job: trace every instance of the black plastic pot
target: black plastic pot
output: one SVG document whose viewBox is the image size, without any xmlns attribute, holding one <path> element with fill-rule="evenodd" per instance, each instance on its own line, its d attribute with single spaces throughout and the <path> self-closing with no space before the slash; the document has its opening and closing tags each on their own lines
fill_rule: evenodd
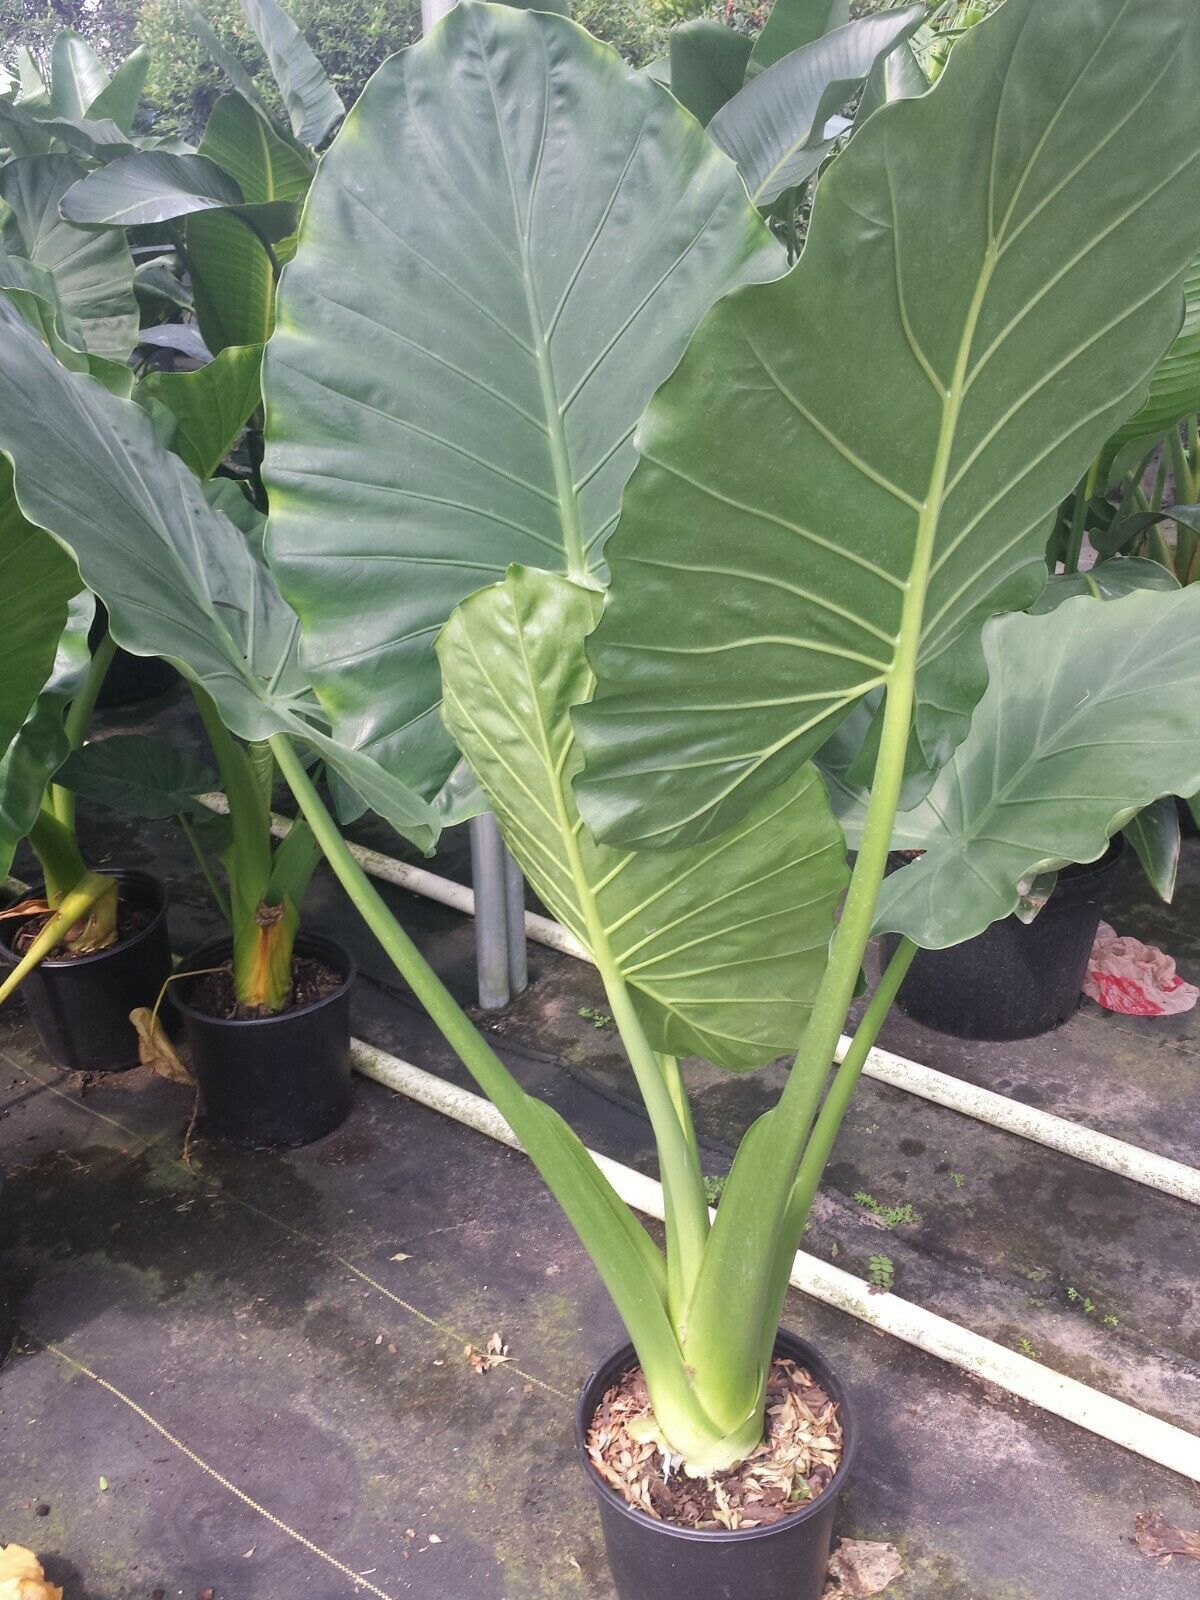
<svg viewBox="0 0 1200 1600">
<path fill-rule="evenodd" d="M 172 966 L 167 919 L 167 894 L 160 881 L 140 871 L 114 871 L 108 874 L 118 880 L 120 897 L 153 908 L 153 919 L 133 937 L 92 955 L 69 959 L 50 957 L 24 979 L 20 990 L 44 1048 L 54 1064 L 71 1071 L 102 1072 L 124 1070 L 138 1065 L 137 1037 L 128 1016 L 136 1007 L 153 1007 Z M 12 969 L 20 959 L 8 942 L 21 924 L 0 924 L 0 965 Z"/>
<path fill-rule="evenodd" d="M 344 976 L 335 992 L 310 1005 L 260 1019 L 218 1019 L 192 1006 L 190 998 L 196 980 L 172 983 L 171 998 L 184 1018 L 194 1074 L 200 1087 L 208 1130 L 234 1144 L 252 1148 L 304 1145 L 331 1132 L 345 1120 L 351 1102 L 350 995 L 357 969 L 353 956 L 340 943 L 320 935 L 300 934 L 295 953 L 319 959 Z M 228 938 L 203 945 L 182 963 L 182 973 L 214 967 L 229 959 L 231 944 Z"/>
<path fill-rule="evenodd" d="M 1039 916 L 1027 924 L 1012 916 L 991 925 L 984 933 L 953 948 L 917 951 L 896 999 L 904 1012 L 927 1027 L 955 1037 L 988 1040 L 1012 1040 L 1036 1036 L 1057 1028 L 1076 1011 L 1089 957 L 1111 884 L 1125 845 L 1119 834 L 1107 854 L 1095 863 L 1064 868 Z M 899 941 L 895 934 L 884 938 L 884 954 L 889 960 Z"/>
<path fill-rule="evenodd" d="M 755 1529 L 705 1531 L 670 1525 L 633 1508 L 598 1476 L 587 1455 L 586 1435 L 596 1409 L 608 1388 L 638 1361 L 631 1345 L 626 1345 L 595 1371 L 583 1390 L 576 1410 L 575 1439 L 592 1492 L 598 1501 L 608 1561 L 620 1600 L 819 1600 L 824 1590 L 837 1502 L 851 1469 L 857 1438 L 855 1420 L 843 1385 L 817 1350 L 793 1334 L 780 1329 L 775 1354 L 797 1360 L 838 1405 L 844 1444 L 840 1466 L 828 1488 L 801 1510 L 769 1526 Z"/>
</svg>

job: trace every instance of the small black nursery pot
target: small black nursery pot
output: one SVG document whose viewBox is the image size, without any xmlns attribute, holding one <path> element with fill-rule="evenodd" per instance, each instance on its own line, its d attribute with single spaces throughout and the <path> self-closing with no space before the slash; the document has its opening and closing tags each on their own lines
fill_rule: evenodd
<svg viewBox="0 0 1200 1600">
<path fill-rule="evenodd" d="M 1033 1037 L 1058 1027 L 1074 1013 L 1103 910 L 1125 844 L 1120 835 L 1098 862 L 1063 869 L 1043 909 L 1030 924 L 1012 916 L 995 923 L 978 936 L 949 949 L 917 951 L 896 999 L 904 1012 L 929 1028 L 955 1037 L 998 1041 Z M 889 960 L 899 941 L 896 935 L 885 936 L 884 957 Z"/>
<path fill-rule="evenodd" d="M 338 987 L 310 1004 L 256 1019 L 218 1018 L 192 1003 L 200 972 L 228 961 L 232 947 L 228 938 L 210 942 L 190 955 L 179 970 L 186 975 L 171 984 L 171 999 L 183 1017 L 209 1131 L 236 1145 L 255 1148 L 303 1145 L 334 1131 L 347 1117 L 351 1100 L 350 996 L 357 969 L 353 956 L 339 943 L 322 935 L 302 934 L 296 939 L 295 954 L 318 960 L 340 975 Z"/>
<path fill-rule="evenodd" d="M 48 958 L 24 979 L 20 989 L 46 1052 L 55 1064 L 69 1071 L 102 1072 L 124 1070 L 138 1065 L 138 1041 L 128 1014 L 137 1007 L 153 1007 L 172 968 L 165 888 L 157 879 L 139 871 L 116 871 L 109 874 L 117 880 L 121 903 L 140 908 L 149 917 L 136 932 L 107 949 L 86 956 Z M 0 923 L 0 965 L 10 969 L 21 959 L 13 946 L 21 923 Z"/>
<path fill-rule="evenodd" d="M 591 1421 L 606 1391 L 638 1361 L 632 1346 L 627 1344 L 596 1370 L 585 1386 L 577 1406 L 575 1424 L 576 1443 L 590 1487 L 598 1502 L 607 1555 L 619 1600 L 803 1600 L 819 1600 L 824 1591 L 837 1501 L 851 1471 L 858 1431 L 845 1388 L 816 1348 L 782 1328 L 776 1339 L 775 1354 L 796 1361 L 837 1404 L 843 1435 L 843 1457 L 829 1486 L 803 1508 L 768 1526 L 727 1531 L 687 1528 L 656 1519 L 631 1506 L 597 1474 L 588 1457 L 586 1440 Z"/>
</svg>

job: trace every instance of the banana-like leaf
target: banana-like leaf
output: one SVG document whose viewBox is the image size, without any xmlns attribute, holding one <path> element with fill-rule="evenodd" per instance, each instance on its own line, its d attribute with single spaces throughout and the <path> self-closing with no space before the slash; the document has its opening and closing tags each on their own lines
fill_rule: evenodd
<svg viewBox="0 0 1200 1600">
<path fill-rule="evenodd" d="M 784 258 L 748 202 L 735 169 L 669 95 L 565 18 L 464 1 L 420 44 L 392 58 L 375 74 L 321 164 L 307 201 L 298 252 L 282 276 L 277 327 L 264 361 L 271 564 L 303 623 L 305 665 L 342 741 L 400 763 L 424 793 L 434 795 L 458 759 L 436 712 L 441 689 L 431 639 L 458 601 L 516 561 L 581 576 L 603 572 L 603 547 L 634 460 L 632 433 L 650 393 L 675 364 L 703 311 L 732 285 L 777 274 Z"/>
<path fill-rule="evenodd" d="M 18 154 L 48 154 L 55 139 L 72 149 L 103 159 L 112 159 L 134 149 L 124 132 L 110 119 L 74 119 L 52 116 L 34 116 L 22 105 L 0 100 L 0 139 Z"/>
<path fill-rule="evenodd" d="M 856 20 L 791 53 L 754 78 L 713 116 L 708 129 L 716 144 L 736 161 L 754 204 L 767 207 L 785 191 L 804 183 L 817 168 L 832 144 L 827 124 L 882 60 L 922 23 L 924 7 L 916 5 Z"/>
<path fill-rule="evenodd" d="M 68 604 L 79 588 L 79 578 L 73 562 L 43 531 L 27 523 L 15 501 L 9 464 L 0 460 L 0 589 L 5 601 L 5 627 L 0 633 L 0 750 L 8 749 L 50 676 L 60 638 L 67 621 Z"/>
<path fill-rule="evenodd" d="M 510 848 L 543 902 L 589 949 L 603 970 L 610 962 L 624 978 L 653 1048 L 678 1056 L 697 1054 L 727 1068 L 744 1069 L 766 1063 L 800 1036 L 825 965 L 837 901 L 848 880 L 842 839 L 815 771 L 805 767 L 721 839 L 680 853 L 630 852 L 597 845 L 580 823 L 570 785 L 581 763 L 570 721 L 571 708 L 588 700 L 593 682 L 582 645 L 600 609 L 601 595 L 559 576 L 514 566 L 503 583 L 481 590 L 457 608 L 438 638 L 447 724 L 486 793 Z"/>
<path fill-rule="evenodd" d="M 1056 609 L 1064 600 L 1077 596 L 1090 596 L 1102 599 L 1114 599 L 1142 590 L 1176 591 L 1180 586 L 1172 573 L 1155 561 L 1137 557 L 1120 557 L 1100 562 L 1088 571 L 1057 574 L 1051 577 L 1039 598 L 1029 609 L 1032 614 L 1041 614 Z"/>
<path fill-rule="evenodd" d="M 199 150 L 236 181 L 246 202 L 256 204 L 280 200 L 297 201 L 303 198 L 312 176 L 312 165 L 294 147 L 275 132 L 240 95 L 224 95 L 217 102 L 207 122 Z"/>
<path fill-rule="evenodd" d="M 590 650 L 600 689 L 578 723 L 588 766 L 580 806 L 598 838 L 665 845 L 718 835 L 813 753 L 861 697 L 890 683 L 906 694 L 911 664 L 896 656 L 906 604 L 910 629 L 920 620 L 917 689 L 925 710 L 918 727 L 925 758 L 942 760 L 966 721 L 955 684 L 946 717 L 921 682 L 957 640 L 993 614 L 1030 605 L 1045 581 L 1044 549 L 1057 509 L 1121 418 L 1136 408 L 1178 327 L 1183 280 L 1200 226 L 1200 35 L 1189 0 L 1086 0 L 1068 7 L 1010 0 L 957 44 L 934 92 L 888 105 L 868 120 L 818 186 L 806 250 L 786 279 L 728 297 L 710 313 L 640 424 L 638 462 L 609 551 L 613 588 Z"/>
<path fill-rule="evenodd" d="M 70 601 L 49 676 L 16 734 L 0 752 L 0 879 L 9 873 L 15 851 L 35 823 L 45 791 L 69 751 L 63 721 L 66 707 L 82 686 L 90 661 L 88 634 L 94 612 L 93 595 L 83 590 Z M 74 564 L 61 549 L 58 556 L 74 572 Z M 37 529 L 40 538 L 48 537 Z"/>
<path fill-rule="evenodd" d="M 93 103 L 103 92 L 110 82 L 109 74 L 96 54 L 81 36 L 68 28 L 57 34 L 52 47 L 51 65 L 50 103 L 54 112 L 61 117 L 79 119 L 86 117 Z"/>
<path fill-rule="evenodd" d="M 1181 849 L 1181 832 L 1177 799 L 1172 795 L 1154 801 L 1129 822 L 1122 831 L 1134 849 L 1148 880 L 1160 898 L 1169 903 L 1173 900 Z"/>
<path fill-rule="evenodd" d="M 996 618 L 983 631 L 990 682 L 965 738 L 922 806 L 898 816 L 893 843 L 925 853 L 885 881 L 878 904 L 876 930 L 904 933 L 926 948 L 958 944 L 1015 910 L 1022 885 L 1040 873 L 1102 856 L 1113 833 L 1161 796 L 1200 789 L 1200 659 L 1195 646 L 1200 622 L 1200 587 L 1168 593 L 1136 592 L 1106 603 L 1089 596 L 1068 599 L 1050 614 Z"/>
<path fill-rule="evenodd" d="M 152 59 L 152 51 L 148 45 L 140 45 L 114 71 L 109 81 L 87 108 L 88 120 L 111 119 L 126 136 L 131 132 L 145 86 Z"/>
<path fill-rule="evenodd" d="M 232 210 L 268 240 L 280 238 L 295 230 L 296 208 L 289 202 L 277 201 L 256 205 L 247 205 L 239 184 L 206 155 L 148 151 L 125 156 L 87 175 L 74 185 L 62 199 L 62 216 L 82 226 L 114 228 L 150 224 L 203 212 Z"/>
<path fill-rule="evenodd" d="M 17 70 L 20 93 L 19 98 L 28 105 L 49 105 L 49 94 L 47 85 L 37 64 L 28 48 L 22 44 L 17 51 Z"/>
<path fill-rule="evenodd" d="M 193 214 L 186 223 L 186 255 L 193 288 L 195 312 L 206 346 L 215 353 L 229 346 L 263 344 L 271 337 L 275 312 L 275 282 L 271 262 L 261 242 L 236 214 L 227 210 Z"/>
<path fill-rule="evenodd" d="M 1145 403 L 1117 430 L 1105 453 L 1150 436 L 1159 436 L 1186 417 L 1200 412 L 1200 255 L 1192 262 L 1184 281 L 1185 309 L 1183 325 L 1176 339 L 1157 367 Z"/>
<path fill-rule="evenodd" d="M 197 797 L 218 787 L 214 771 L 202 762 L 164 741 L 162 737 L 127 733 L 92 741 L 70 754 L 55 780 L 79 796 L 130 816 L 152 821 L 177 816 L 212 815 Z"/>
<path fill-rule="evenodd" d="M 319 146 L 345 114 L 345 109 L 335 89 L 295 23 L 274 0 L 242 0 L 243 10 L 262 47 L 286 108 L 293 133 L 299 141 L 310 146 Z"/>
<path fill-rule="evenodd" d="M 13 464 L 16 499 L 26 519 L 52 533 L 74 555 L 85 583 L 108 607 L 112 637 L 130 652 L 167 659 L 210 694 L 230 732 L 255 742 L 283 732 L 302 739 L 334 766 L 374 809 L 425 849 L 439 831 L 436 815 L 404 782 L 365 757 L 338 748 L 314 718 L 315 708 L 294 657 L 298 623 L 241 531 L 209 504 L 197 479 L 178 457 L 157 446 L 152 421 L 138 405 L 109 394 L 91 377 L 65 371 L 10 304 L 0 298 L 0 450 Z"/>
<path fill-rule="evenodd" d="M 752 49 L 752 41 L 749 36 L 711 19 L 701 18 L 685 22 L 672 29 L 669 38 L 669 58 L 666 82 L 675 98 L 703 124 L 708 124 L 719 110 L 742 89 Z"/>
<path fill-rule="evenodd" d="M 137 394 L 165 405 L 177 422 L 171 447 L 201 480 L 209 478 L 226 455 L 260 400 L 261 345 L 225 347 L 210 363 L 192 372 L 149 374 L 139 385 Z"/>
<path fill-rule="evenodd" d="M 211 26 L 201 10 L 190 0 L 179 0 L 180 11 L 186 24 L 217 66 L 223 71 L 239 94 L 250 104 L 258 115 L 274 126 L 274 118 L 262 99 L 251 76 L 236 55 L 227 48 Z"/>
<path fill-rule="evenodd" d="M 60 202 L 80 177 L 82 169 L 74 156 L 54 154 L 18 159 L 0 168 L 0 195 L 9 207 L 27 259 L 52 273 L 62 305 L 80 327 L 88 351 L 122 362 L 129 356 L 137 336 L 138 312 L 133 289 L 133 261 L 124 235 L 117 230 L 91 232 L 73 225 L 60 215 Z"/>
<path fill-rule="evenodd" d="M 930 85 L 914 51 L 911 41 L 906 39 L 884 57 L 873 69 L 864 86 L 854 120 L 856 130 L 877 110 L 884 105 L 900 99 L 915 98 L 927 92 Z"/>
<path fill-rule="evenodd" d="M 761 72 L 794 51 L 804 47 L 827 34 L 846 25 L 850 20 L 849 0 L 776 0 L 764 26 L 755 40 L 751 60 L 751 73 Z"/>
</svg>

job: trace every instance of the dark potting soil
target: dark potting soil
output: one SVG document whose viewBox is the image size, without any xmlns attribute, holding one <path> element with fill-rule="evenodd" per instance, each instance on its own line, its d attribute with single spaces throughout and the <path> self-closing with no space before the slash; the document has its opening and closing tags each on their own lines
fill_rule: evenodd
<svg viewBox="0 0 1200 1600">
<path fill-rule="evenodd" d="M 587 1437 L 589 1457 L 600 1476 L 632 1506 L 662 1521 L 697 1529 L 735 1529 L 769 1525 L 797 1512 L 828 1487 L 842 1458 L 842 1431 L 836 1405 L 797 1362 L 776 1356 L 768 1379 L 765 1438 L 752 1455 L 739 1465 L 708 1477 L 689 1477 L 676 1457 L 668 1460 L 657 1443 L 637 1437 L 640 1423 L 652 1415 L 647 1387 L 640 1368 L 630 1369 L 605 1393 L 595 1413 Z"/>
<path fill-rule="evenodd" d="M 110 949 L 137 936 L 150 924 L 156 914 L 154 907 L 121 899 L 118 904 L 117 923 L 117 937 Z M 26 953 L 50 918 L 51 913 L 34 915 L 20 923 L 11 947 L 19 956 Z M 85 956 L 100 953 L 92 950 L 84 951 L 61 947 L 53 953 L 52 959 L 56 961 L 81 959 Z"/>
<path fill-rule="evenodd" d="M 252 1020 L 286 1013 L 315 1003 L 336 991 L 344 981 L 343 974 L 316 958 L 297 955 L 293 961 L 291 994 L 278 1013 L 263 1007 L 241 1007 L 236 998 L 231 960 L 201 978 L 191 992 L 189 1002 L 194 1008 L 220 1020 Z"/>
</svg>

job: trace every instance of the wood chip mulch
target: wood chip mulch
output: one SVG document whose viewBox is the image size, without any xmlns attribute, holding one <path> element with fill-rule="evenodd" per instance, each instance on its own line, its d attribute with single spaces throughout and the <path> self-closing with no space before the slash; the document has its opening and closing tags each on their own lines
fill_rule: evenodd
<svg viewBox="0 0 1200 1600">
<path fill-rule="evenodd" d="M 627 1372 L 605 1393 L 595 1413 L 587 1438 L 589 1456 L 598 1474 L 632 1506 L 660 1520 L 695 1529 L 745 1529 L 772 1524 L 797 1511 L 827 1488 L 842 1458 L 842 1432 L 836 1405 L 803 1368 L 789 1359 L 776 1358 L 768 1382 L 765 1439 L 742 1464 L 706 1478 L 688 1476 L 678 1457 L 666 1457 L 656 1442 L 639 1439 L 629 1428 L 652 1415 L 647 1386 L 639 1368 Z"/>
</svg>

